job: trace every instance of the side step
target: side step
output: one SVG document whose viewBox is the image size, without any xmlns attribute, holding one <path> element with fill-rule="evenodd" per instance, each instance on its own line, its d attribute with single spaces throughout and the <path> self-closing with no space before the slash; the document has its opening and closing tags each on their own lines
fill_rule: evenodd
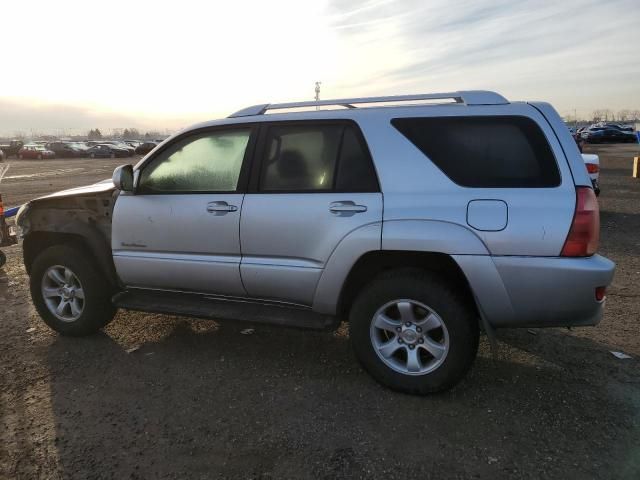
<svg viewBox="0 0 640 480">
<path fill-rule="evenodd" d="M 326 330 L 337 326 L 338 322 L 337 318 L 329 315 L 318 314 L 307 307 L 275 302 L 258 301 L 249 299 L 219 297 L 211 295 L 183 293 L 138 289 L 129 289 L 115 295 L 112 300 L 116 307 L 127 309 L 155 313 L 163 313 L 217 320 L 236 320 L 246 322 L 301 328 Z"/>
</svg>

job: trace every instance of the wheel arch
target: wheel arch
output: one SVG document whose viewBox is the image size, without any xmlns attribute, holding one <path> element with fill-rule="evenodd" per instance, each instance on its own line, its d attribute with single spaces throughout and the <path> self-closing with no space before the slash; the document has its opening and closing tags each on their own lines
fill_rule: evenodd
<svg viewBox="0 0 640 480">
<path fill-rule="evenodd" d="M 24 264 L 28 274 L 30 274 L 33 263 L 38 254 L 48 248 L 57 245 L 70 245 L 83 251 L 91 258 L 95 260 L 97 266 L 111 285 L 115 288 L 119 283 L 111 255 L 111 248 L 98 230 L 92 230 L 87 224 L 84 228 L 69 229 L 69 231 L 33 231 L 25 236 L 23 242 L 23 254 Z"/>
<path fill-rule="evenodd" d="M 379 275 L 390 270 L 423 270 L 433 272 L 440 276 L 448 283 L 458 289 L 469 306 L 477 313 L 479 312 L 471 286 L 463 271 L 458 264 L 449 254 L 438 252 L 391 250 L 378 250 L 368 252 L 361 256 L 352 267 L 347 276 L 340 292 L 337 307 L 337 314 L 342 318 L 347 319 L 349 310 L 359 291 Z"/>
</svg>

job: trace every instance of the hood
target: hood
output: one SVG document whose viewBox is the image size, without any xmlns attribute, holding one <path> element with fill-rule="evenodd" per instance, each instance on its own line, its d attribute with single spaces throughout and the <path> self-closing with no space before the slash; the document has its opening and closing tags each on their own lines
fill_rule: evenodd
<svg viewBox="0 0 640 480">
<path fill-rule="evenodd" d="M 48 199 L 68 197 L 85 195 L 95 193 L 103 193 L 111 190 L 115 190 L 115 186 L 110 178 L 91 185 L 69 189 L 57 192 L 41 197 L 35 199 L 30 202 Z"/>
</svg>

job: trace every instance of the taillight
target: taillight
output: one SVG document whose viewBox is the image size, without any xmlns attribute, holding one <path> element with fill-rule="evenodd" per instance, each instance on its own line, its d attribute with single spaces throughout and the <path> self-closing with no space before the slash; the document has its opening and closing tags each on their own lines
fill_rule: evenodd
<svg viewBox="0 0 640 480">
<path fill-rule="evenodd" d="M 560 256 L 573 257 L 592 256 L 597 250 L 599 242 L 599 232 L 600 228 L 599 209 L 596 196 L 592 188 L 586 187 L 576 187 L 576 207 L 572 224 Z"/>
<path fill-rule="evenodd" d="M 0 194 L 0 217 L 2 217 L 4 216 L 4 212 L 2 198 Z"/>
<path fill-rule="evenodd" d="M 599 172 L 599 165 L 590 163 L 587 163 L 586 166 L 587 170 L 589 174 L 595 174 Z"/>
</svg>

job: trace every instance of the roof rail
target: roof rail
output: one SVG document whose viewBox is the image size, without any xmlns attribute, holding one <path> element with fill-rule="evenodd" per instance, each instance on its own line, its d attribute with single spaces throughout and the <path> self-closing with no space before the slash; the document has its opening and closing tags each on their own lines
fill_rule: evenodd
<svg viewBox="0 0 640 480">
<path fill-rule="evenodd" d="M 246 116 L 263 115 L 269 110 L 274 110 L 300 108 L 324 106 L 340 106 L 348 108 L 356 108 L 358 104 L 406 102 L 417 101 L 445 99 L 449 99 L 457 103 L 468 105 L 496 105 L 507 104 L 510 102 L 497 93 L 490 91 L 462 91 L 456 92 L 390 96 L 372 97 L 352 98 L 328 100 L 295 102 L 272 104 L 261 104 L 248 107 L 238 111 L 229 116 L 229 118 Z"/>
</svg>

